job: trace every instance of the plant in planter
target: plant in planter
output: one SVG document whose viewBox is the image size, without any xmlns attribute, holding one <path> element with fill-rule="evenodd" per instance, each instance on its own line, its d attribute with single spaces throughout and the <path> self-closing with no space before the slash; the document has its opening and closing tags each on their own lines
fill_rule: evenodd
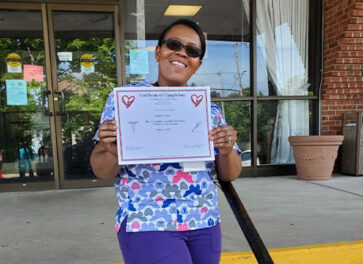
<svg viewBox="0 0 363 264">
<path fill-rule="evenodd" d="M 327 136 L 290 136 L 288 140 L 293 148 L 294 155 L 298 177 L 298 179 L 307 180 L 326 180 L 331 178 L 331 177 L 338 151 L 339 145 L 341 145 L 344 137 L 342 136 Z"/>
</svg>

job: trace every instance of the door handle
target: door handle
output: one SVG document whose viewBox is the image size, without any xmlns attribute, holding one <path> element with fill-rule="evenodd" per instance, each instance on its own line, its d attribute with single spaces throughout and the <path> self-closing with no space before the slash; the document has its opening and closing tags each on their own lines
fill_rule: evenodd
<svg viewBox="0 0 363 264">
<path fill-rule="evenodd" d="M 49 110 L 49 102 L 48 95 L 49 95 L 52 93 L 48 90 L 45 91 L 41 93 L 42 103 L 41 108 L 44 115 L 48 116 L 52 116 L 52 114 Z M 47 105 L 46 107 L 46 103 L 47 101 Z"/>
<path fill-rule="evenodd" d="M 61 96 L 61 111 L 57 111 L 57 113 L 56 113 L 58 116 L 65 115 L 65 102 L 64 98 L 65 100 L 64 92 L 60 90 L 56 90 L 55 92 L 56 94 L 60 94 Z"/>
</svg>

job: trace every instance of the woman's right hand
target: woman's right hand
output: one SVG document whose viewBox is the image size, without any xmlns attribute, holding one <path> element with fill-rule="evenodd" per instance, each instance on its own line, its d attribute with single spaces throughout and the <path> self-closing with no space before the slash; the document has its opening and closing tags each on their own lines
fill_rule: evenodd
<svg viewBox="0 0 363 264">
<path fill-rule="evenodd" d="M 103 123 L 99 128 L 99 134 L 98 132 L 99 141 L 104 147 L 104 148 L 115 156 L 117 157 L 117 130 L 116 121 L 114 120 L 108 120 Z"/>
</svg>

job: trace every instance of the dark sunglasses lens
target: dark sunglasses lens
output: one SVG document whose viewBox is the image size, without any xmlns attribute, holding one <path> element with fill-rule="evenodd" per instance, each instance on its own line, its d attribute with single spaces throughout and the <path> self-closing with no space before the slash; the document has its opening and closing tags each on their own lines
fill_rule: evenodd
<svg viewBox="0 0 363 264">
<path fill-rule="evenodd" d="M 183 46 L 182 43 L 178 42 L 180 41 L 168 39 L 166 42 L 166 45 L 168 49 L 177 51 L 181 50 Z"/>
<path fill-rule="evenodd" d="M 186 46 L 186 51 L 187 55 L 194 58 L 199 57 L 201 52 L 200 51 L 198 48 L 191 46 Z"/>
</svg>

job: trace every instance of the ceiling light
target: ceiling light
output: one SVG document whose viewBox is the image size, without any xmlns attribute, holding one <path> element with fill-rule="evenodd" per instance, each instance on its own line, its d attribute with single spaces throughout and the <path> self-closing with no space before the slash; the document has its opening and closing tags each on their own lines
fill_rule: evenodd
<svg viewBox="0 0 363 264">
<path fill-rule="evenodd" d="M 203 6 L 197 5 L 169 5 L 165 12 L 164 11 L 164 16 L 195 16 L 202 7 Z"/>
<path fill-rule="evenodd" d="M 155 52 L 156 47 L 154 46 L 147 46 L 146 49 L 147 50 L 150 52 Z"/>
</svg>

